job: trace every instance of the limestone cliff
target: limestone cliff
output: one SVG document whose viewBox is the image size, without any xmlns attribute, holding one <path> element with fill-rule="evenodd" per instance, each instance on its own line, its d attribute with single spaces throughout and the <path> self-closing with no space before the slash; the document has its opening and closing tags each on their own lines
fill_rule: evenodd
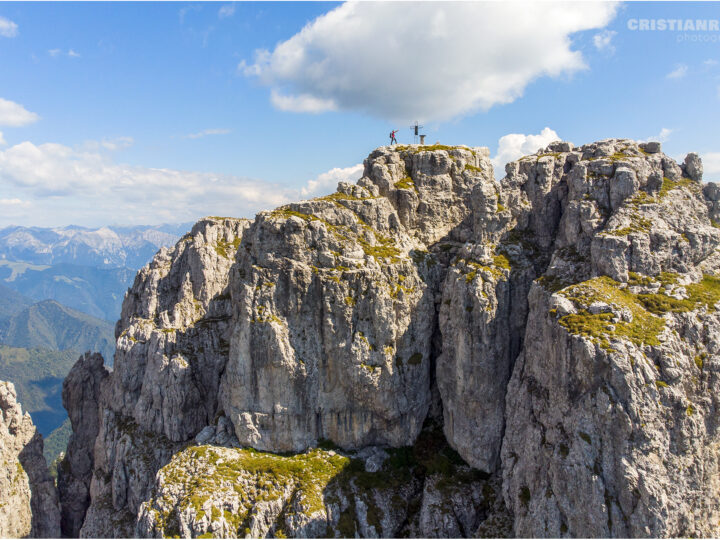
<svg viewBox="0 0 720 540">
<path fill-rule="evenodd" d="M 57 494 L 44 457 L 42 436 L 37 432 L 28 413 L 23 414 L 13 384 L 0 380 L 0 537 L 60 537 L 60 517 Z"/>
<path fill-rule="evenodd" d="M 64 394 L 75 432 L 60 476 L 64 530 L 84 536 L 428 536 L 650 536 L 717 535 L 719 510 L 715 370 L 720 355 L 720 278 L 720 187 L 702 183 L 702 164 L 693 153 L 681 165 L 661 153 L 658 143 L 609 140 L 578 147 L 561 142 L 507 165 L 505 179 L 496 182 L 486 148 L 393 146 L 371 152 L 357 184 L 341 183 L 334 194 L 260 213 L 254 221 L 207 217 L 172 249 L 162 251 L 139 273 L 124 302 L 113 373 L 107 374 L 98 358 L 82 358 L 67 380 Z M 88 496 L 69 504 L 68 492 Z"/>
<path fill-rule="evenodd" d="M 524 349 L 517 360 L 506 396 L 506 431 L 502 451 L 504 493 L 515 517 L 515 532 L 519 535 L 644 537 L 649 536 L 717 536 L 720 505 L 718 466 L 717 405 L 720 320 L 716 307 L 720 297 L 720 231 L 710 217 L 698 157 L 690 153 L 682 167 L 659 152 L 656 145 L 637 145 L 624 141 L 608 141 L 539 157 L 532 156 L 508 167 L 508 177 L 541 189 L 558 202 L 560 212 L 543 214 L 545 230 L 556 231 L 550 265 L 531 288 Z"/>
</svg>

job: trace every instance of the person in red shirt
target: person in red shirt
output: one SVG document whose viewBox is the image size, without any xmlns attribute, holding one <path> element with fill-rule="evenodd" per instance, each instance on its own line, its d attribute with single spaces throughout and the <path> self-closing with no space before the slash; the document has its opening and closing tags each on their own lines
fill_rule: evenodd
<svg viewBox="0 0 720 540">
<path fill-rule="evenodd" d="M 399 131 L 397 130 L 393 130 L 390 134 L 390 140 L 391 138 L 390 144 L 397 144 L 397 140 L 395 136 L 395 134 Z"/>
</svg>

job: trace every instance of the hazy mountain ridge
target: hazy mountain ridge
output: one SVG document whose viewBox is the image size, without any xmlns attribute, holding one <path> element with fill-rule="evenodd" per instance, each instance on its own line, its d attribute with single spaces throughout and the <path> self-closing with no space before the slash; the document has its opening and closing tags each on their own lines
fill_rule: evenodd
<svg viewBox="0 0 720 540">
<path fill-rule="evenodd" d="M 17 313 L 26 307 L 32 304 L 32 300 L 17 292 L 10 288 L 0 284 L 0 325 L 3 320 Z"/>
<path fill-rule="evenodd" d="M 76 350 L 55 351 L 47 349 L 10 347 L 6 345 L 0 345 L 0 380 L 9 381 L 14 384 L 24 411 L 30 412 L 34 423 L 45 437 L 60 426 L 68 415 L 62 406 L 61 395 L 62 382 L 79 355 Z"/>
<path fill-rule="evenodd" d="M 21 263 L 13 263 L 2 265 L 0 260 L 0 280 L 4 278 L 0 283 L 36 301 L 51 299 L 69 307 L 107 321 L 113 321 L 118 318 L 124 295 L 131 282 L 136 271 L 127 267 L 113 268 L 101 268 L 63 263 L 48 267 L 40 266 L 31 266 Z"/>
<path fill-rule="evenodd" d="M 173 244 L 193 224 L 166 224 L 154 226 L 107 226 L 94 229 L 76 226 L 49 228 L 12 226 L 0 229 L 0 258 L 15 261 L 24 261 L 35 264 L 50 265 L 65 263 L 84 265 L 105 268 L 127 267 L 137 269 L 144 265 L 160 247 Z"/>
<path fill-rule="evenodd" d="M 41 348 L 60 351 L 72 349 L 80 353 L 88 350 L 102 352 L 111 363 L 115 345 L 113 325 L 106 321 L 69 308 L 53 300 L 46 300 L 27 307 L 0 323 L 0 343 L 14 347 L 25 348 Z"/>
</svg>

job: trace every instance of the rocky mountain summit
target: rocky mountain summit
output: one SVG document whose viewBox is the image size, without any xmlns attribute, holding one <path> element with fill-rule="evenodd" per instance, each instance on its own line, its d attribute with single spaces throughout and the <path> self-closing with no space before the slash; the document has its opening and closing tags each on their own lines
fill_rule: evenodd
<svg viewBox="0 0 720 540">
<path fill-rule="evenodd" d="M 363 177 L 355 184 L 341 183 L 334 194 L 260 213 L 255 219 L 205 218 L 171 249 L 163 248 L 137 276 L 123 303 L 113 372 L 107 372 L 100 357 L 84 356 L 64 384 L 63 396 L 74 430 L 59 476 L 64 534 L 72 536 L 376 537 L 543 536 L 712 536 L 720 534 L 717 409 L 720 332 L 720 187 L 702 183 L 702 163 L 693 153 L 680 165 L 660 151 L 660 144 L 613 139 L 577 147 L 562 141 L 507 165 L 504 180 L 495 181 L 487 148 L 395 146 L 379 148 L 366 159 Z"/>
</svg>

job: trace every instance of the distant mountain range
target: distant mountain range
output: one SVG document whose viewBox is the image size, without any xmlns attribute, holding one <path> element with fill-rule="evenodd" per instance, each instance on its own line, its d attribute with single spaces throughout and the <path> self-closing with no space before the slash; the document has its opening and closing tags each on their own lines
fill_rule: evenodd
<svg viewBox="0 0 720 540">
<path fill-rule="evenodd" d="M 191 224 L 165 224 L 167 225 L 127 227 L 117 226 L 94 229 L 73 226 L 60 228 L 8 227 L 0 230 L 0 284 L 22 294 L 33 302 L 51 299 L 69 307 L 114 323 L 119 317 L 124 293 L 133 281 L 136 271 L 150 260 L 160 247 L 172 245 L 190 228 Z M 8 294 L 0 294 L 0 318 L 3 313 L 3 298 Z"/>
<path fill-rule="evenodd" d="M 160 247 L 171 245 L 191 227 L 192 223 L 166 224 L 154 226 L 111 226 L 94 229 L 76 226 L 49 228 L 12 226 L 0 229 L 0 260 L 21 261 L 38 265 L 54 265 L 64 263 L 102 268 L 117 268 L 124 267 L 137 269 L 146 264 Z"/>
<path fill-rule="evenodd" d="M 107 321 L 99 319 L 64 306 L 53 300 L 46 300 L 29 306 L 0 322 L 0 343 L 13 347 L 46 349 L 60 351 L 71 349 L 79 353 L 86 351 L 96 351 L 102 353 L 108 364 L 112 363 L 115 346 L 113 325 Z"/>
<path fill-rule="evenodd" d="M 0 284 L 36 301 L 51 299 L 87 314 L 113 322 L 119 318 L 121 306 L 126 290 L 132 283 L 137 269 L 124 267 L 116 268 L 101 268 L 63 263 L 51 266 L 33 265 L 23 262 L 13 262 L 0 260 Z"/>
<path fill-rule="evenodd" d="M 23 411 L 30 412 L 34 423 L 45 438 L 54 430 L 60 426 L 67 417 L 67 413 L 63 407 L 61 398 L 62 382 L 70 369 L 78 359 L 80 353 L 75 350 L 56 351 L 36 348 L 30 349 L 0 345 L 0 380 L 8 380 L 14 383 Z"/>
<path fill-rule="evenodd" d="M 5 319 L 17 313 L 33 303 L 29 298 L 28 298 L 10 288 L 0 284 L 0 322 Z"/>
<path fill-rule="evenodd" d="M 73 226 L 60 228 L 8 227 L 0 230 L 0 380 L 8 380 L 14 383 L 24 410 L 29 411 L 38 430 L 46 437 L 45 453 L 49 463 L 65 448 L 70 431 L 67 415 L 61 400 L 62 380 L 81 354 L 87 350 L 101 352 L 107 364 L 112 365 L 115 347 L 114 324 L 119 317 L 124 294 L 133 281 L 137 270 L 148 262 L 160 247 L 173 245 L 193 224 L 155 226 L 86 228 Z"/>
</svg>

